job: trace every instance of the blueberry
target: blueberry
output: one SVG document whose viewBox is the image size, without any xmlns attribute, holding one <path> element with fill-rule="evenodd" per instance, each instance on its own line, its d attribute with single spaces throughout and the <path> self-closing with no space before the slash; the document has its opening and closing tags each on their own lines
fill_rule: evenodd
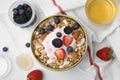
<svg viewBox="0 0 120 80">
<path fill-rule="evenodd" d="M 57 16 L 54 20 L 55 23 L 58 24 L 59 24 L 60 20 Z"/>
<path fill-rule="evenodd" d="M 26 16 L 28 21 L 31 19 L 32 15 L 29 14 Z"/>
<path fill-rule="evenodd" d="M 15 22 L 19 24 L 23 24 L 27 22 L 28 21 L 26 16 L 24 15 L 20 15 L 16 17 L 16 16 L 13 17 Z"/>
<path fill-rule="evenodd" d="M 13 18 L 15 22 L 19 24 L 23 24 L 23 22 L 24 18 L 19 16 L 16 17 L 15 15 Z"/>
<path fill-rule="evenodd" d="M 32 16 L 32 9 L 29 7 L 25 9 L 25 14 L 29 20 Z"/>
<path fill-rule="evenodd" d="M 67 50 L 68 52 L 72 52 L 73 51 L 73 47 L 69 46 L 68 45 Z"/>
<path fill-rule="evenodd" d="M 59 48 L 63 45 L 63 43 L 61 39 L 57 38 L 53 40 L 52 43 L 54 47 Z"/>
<path fill-rule="evenodd" d="M 28 49 L 30 47 L 30 43 L 26 43 L 25 45 Z"/>
<path fill-rule="evenodd" d="M 13 14 L 15 17 L 18 13 L 18 11 L 15 7 L 13 10 Z"/>
<path fill-rule="evenodd" d="M 18 11 L 19 15 L 24 15 L 25 10 L 23 9 L 19 9 Z"/>
<path fill-rule="evenodd" d="M 17 9 L 18 8 L 19 9 L 23 9 L 23 5 L 18 5 Z"/>
<path fill-rule="evenodd" d="M 24 9 L 25 8 L 28 8 L 30 6 L 27 4 L 23 4 Z"/>
<path fill-rule="evenodd" d="M 15 10 L 19 10 L 17 8 L 13 8 L 13 13 L 14 11 Z"/>
<path fill-rule="evenodd" d="M 32 9 L 29 7 L 25 9 L 26 13 L 26 15 L 29 15 L 27 14 L 32 15 Z"/>
<path fill-rule="evenodd" d="M 3 51 L 6 52 L 8 51 L 8 48 L 7 47 L 3 47 Z"/>
<path fill-rule="evenodd" d="M 57 37 L 61 37 L 62 35 L 62 33 L 61 32 L 57 32 L 56 35 Z"/>
<path fill-rule="evenodd" d="M 54 30 L 54 26 L 50 25 L 48 25 L 47 28 L 47 30 L 52 31 Z"/>
<path fill-rule="evenodd" d="M 77 23 L 74 23 L 73 26 L 73 30 L 75 30 L 79 28 L 81 26 Z"/>
<path fill-rule="evenodd" d="M 73 29 L 70 27 L 68 26 L 64 28 L 64 32 L 67 34 L 68 34 L 72 33 Z"/>
<path fill-rule="evenodd" d="M 45 29 L 40 27 L 38 30 L 39 34 L 44 34 L 45 33 Z"/>
</svg>

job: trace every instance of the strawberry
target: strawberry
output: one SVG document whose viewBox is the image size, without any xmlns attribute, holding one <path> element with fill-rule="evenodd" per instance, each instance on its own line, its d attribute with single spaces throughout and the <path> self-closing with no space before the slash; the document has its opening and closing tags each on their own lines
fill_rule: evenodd
<svg viewBox="0 0 120 80">
<path fill-rule="evenodd" d="M 27 76 L 27 80 L 42 80 L 42 72 L 39 70 L 34 70 L 30 72 Z"/>
<path fill-rule="evenodd" d="M 64 35 L 66 36 L 63 36 L 63 44 L 66 46 L 68 46 L 72 43 L 73 39 L 72 37 L 68 36 Z"/>
<path fill-rule="evenodd" d="M 65 50 L 62 48 L 59 49 L 54 52 L 54 53 L 57 58 L 61 60 L 65 60 L 64 59 L 66 55 Z"/>
<path fill-rule="evenodd" d="M 111 55 L 113 54 L 113 50 L 112 49 L 108 47 L 105 47 L 97 51 L 96 55 L 98 55 L 96 56 L 105 61 L 110 61 L 108 60 L 115 58 Z"/>
</svg>

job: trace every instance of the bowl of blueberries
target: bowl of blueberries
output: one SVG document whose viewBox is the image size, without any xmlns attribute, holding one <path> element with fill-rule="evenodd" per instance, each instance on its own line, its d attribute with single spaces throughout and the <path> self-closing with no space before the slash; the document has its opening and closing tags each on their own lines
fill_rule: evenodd
<svg viewBox="0 0 120 80">
<path fill-rule="evenodd" d="M 37 19 L 35 12 L 35 8 L 34 10 L 33 4 L 32 6 L 29 2 L 25 1 L 17 1 L 13 3 L 9 10 L 9 16 L 11 21 L 16 25 L 22 28 L 24 28 L 28 27 L 32 25 L 36 22 L 36 17 Z"/>
</svg>

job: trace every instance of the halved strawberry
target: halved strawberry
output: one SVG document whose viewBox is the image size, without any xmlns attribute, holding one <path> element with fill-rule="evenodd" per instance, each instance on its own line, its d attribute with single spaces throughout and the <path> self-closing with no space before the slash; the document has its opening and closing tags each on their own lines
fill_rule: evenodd
<svg viewBox="0 0 120 80">
<path fill-rule="evenodd" d="M 73 39 L 72 37 L 66 35 L 64 36 L 63 37 L 63 44 L 66 46 L 68 46 L 72 43 Z"/>
<path fill-rule="evenodd" d="M 65 60 L 64 59 L 66 56 L 65 50 L 62 48 L 59 49 L 54 52 L 54 53 L 57 58 L 61 60 Z"/>
</svg>

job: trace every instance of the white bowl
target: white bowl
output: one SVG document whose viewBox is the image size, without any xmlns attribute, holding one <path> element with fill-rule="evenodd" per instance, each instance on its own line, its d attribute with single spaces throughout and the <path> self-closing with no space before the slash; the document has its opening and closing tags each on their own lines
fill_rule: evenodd
<svg viewBox="0 0 120 80">
<path fill-rule="evenodd" d="M 14 2 L 9 9 L 9 10 L 8 14 L 10 19 L 16 26 L 20 26 L 22 28 L 28 27 L 32 25 L 33 22 L 35 22 L 36 16 L 34 7 L 28 2 L 26 1 L 21 0 L 20 2 L 20 0 L 15 2 Z M 21 5 L 26 4 L 27 4 L 31 7 L 32 11 L 32 15 L 31 19 L 27 22 L 23 24 L 19 24 L 14 21 L 13 18 L 13 9 L 17 7 L 19 7 L 17 6 L 21 4 Z"/>
<path fill-rule="evenodd" d="M 2 71 L 0 71 L 0 80 L 4 80 L 2 79 L 5 78 L 11 70 L 11 63 L 9 59 L 6 55 L 0 55 L 0 60 L 1 60 L 0 64 L 3 64 L 1 65 L 0 66 L 1 69 L 2 67 Z M 2 63 L 3 62 L 5 63 Z"/>
</svg>

